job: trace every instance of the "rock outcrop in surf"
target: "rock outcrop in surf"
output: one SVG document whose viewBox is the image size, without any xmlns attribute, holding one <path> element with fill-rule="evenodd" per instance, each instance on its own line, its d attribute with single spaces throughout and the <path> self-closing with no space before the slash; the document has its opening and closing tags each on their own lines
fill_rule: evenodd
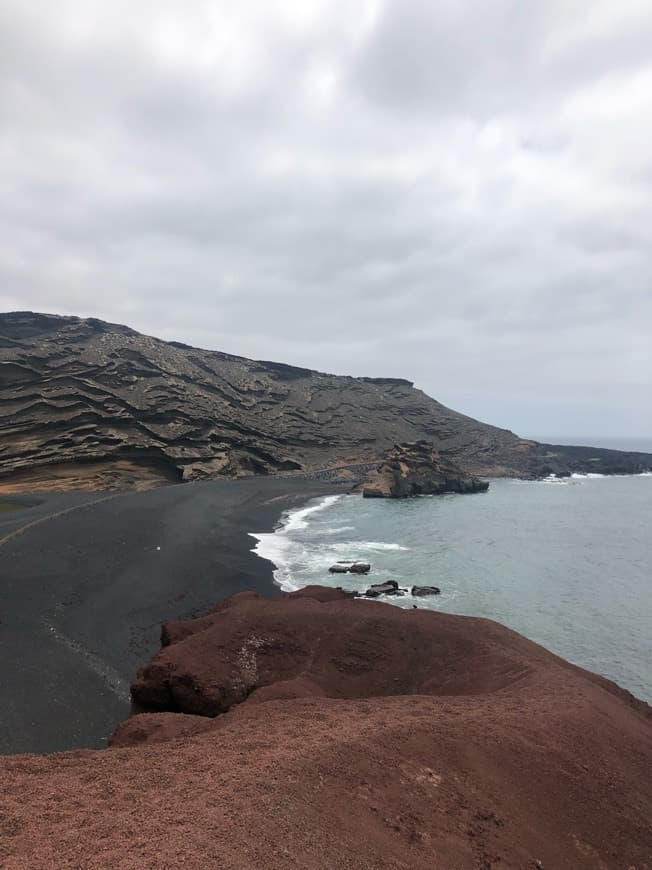
<svg viewBox="0 0 652 870">
<path fill-rule="evenodd" d="M 431 442 L 421 440 L 416 442 L 397 445 L 389 452 L 376 470 L 371 473 L 362 485 L 362 493 L 365 498 L 405 498 L 420 495 L 438 495 L 448 493 L 474 493 L 487 491 L 489 483 L 465 471 L 453 462 L 443 459 Z"/>
<path fill-rule="evenodd" d="M 453 462 L 444 459 L 430 441 L 416 441 L 410 444 L 399 444 L 389 451 L 377 469 L 369 474 L 366 480 L 360 486 L 364 498 L 409 498 L 416 495 L 442 495 L 448 492 L 466 493 L 475 492 L 486 492 L 489 488 L 489 482 L 465 471 Z"/>
</svg>

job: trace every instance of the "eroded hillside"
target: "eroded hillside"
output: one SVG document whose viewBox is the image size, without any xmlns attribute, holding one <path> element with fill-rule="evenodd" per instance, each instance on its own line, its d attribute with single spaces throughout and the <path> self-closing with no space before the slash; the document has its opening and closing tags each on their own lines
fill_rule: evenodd
<svg viewBox="0 0 652 870">
<path fill-rule="evenodd" d="M 396 443 L 424 439 L 468 470 L 486 474 L 538 474 L 551 459 L 540 445 L 520 439 L 511 432 L 487 425 L 449 409 L 402 379 L 341 377 L 273 362 L 257 361 L 144 336 L 128 328 L 96 320 L 21 312 L 0 315 L 0 481 L 6 491 L 54 486 L 58 488 L 112 488 L 118 486 L 142 486 L 208 477 L 312 471 L 340 465 L 371 463 Z"/>
</svg>

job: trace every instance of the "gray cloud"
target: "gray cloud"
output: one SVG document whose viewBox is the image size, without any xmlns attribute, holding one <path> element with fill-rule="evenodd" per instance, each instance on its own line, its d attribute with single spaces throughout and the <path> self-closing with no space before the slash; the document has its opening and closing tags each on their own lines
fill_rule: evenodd
<svg viewBox="0 0 652 870">
<path fill-rule="evenodd" d="M 452 407 L 528 434 L 650 434 L 652 430 L 651 274 L 652 178 L 649 138 L 652 127 L 652 25 L 645 0 L 547 0 L 543 2 L 362 2 L 352 11 L 345 2 L 193 3 L 141 3 L 65 0 L 56 5 L 0 2 L 0 133 L 3 255 L 0 261 L 0 306 L 105 317 L 162 337 L 344 373 L 405 376 Z"/>
</svg>

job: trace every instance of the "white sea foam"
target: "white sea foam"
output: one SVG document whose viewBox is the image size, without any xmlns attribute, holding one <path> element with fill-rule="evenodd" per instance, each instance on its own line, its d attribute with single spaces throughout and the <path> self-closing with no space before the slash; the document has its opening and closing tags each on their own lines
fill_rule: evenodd
<svg viewBox="0 0 652 870">
<path fill-rule="evenodd" d="M 390 551 L 404 551 L 410 549 L 406 547 L 395 543 L 391 543 L 371 541 L 347 541 L 345 542 L 339 542 L 331 545 L 332 549 L 339 552 L 351 553 L 354 559 L 356 552 Z"/>
<path fill-rule="evenodd" d="M 287 567 L 291 562 L 290 550 L 293 543 L 284 535 L 277 533 L 263 533 L 257 534 L 249 533 L 257 542 L 252 551 L 260 557 L 271 562 L 274 566 L 274 579 L 284 591 L 294 591 L 300 587 L 291 582 L 291 576 Z"/>
<path fill-rule="evenodd" d="M 249 533 L 257 542 L 252 552 L 274 564 L 274 581 L 285 591 L 296 591 L 317 575 L 321 575 L 335 562 L 344 558 L 354 561 L 363 558 L 369 553 L 388 551 L 401 551 L 409 549 L 396 543 L 377 541 L 329 541 L 327 537 L 324 543 L 306 545 L 303 540 L 305 531 L 318 514 L 334 504 L 344 496 L 336 495 L 327 497 L 305 507 L 284 512 L 278 528 L 272 533 Z M 354 530 L 353 525 L 321 529 L 319 535 L 334 535 Z"/>
<path fill-rule="evenodd" d="M 619 478 L 652 477 L 652 471 L 645 471 L 634 474 L 614 474 L 610 475 L 599 473 L 574 473 L 570 476 L 574 479 L 604 479 Z"/>
<path fill-rule="evenodd" d="M 527 479 L 508 479 L 509 484 L 522 485 L 559 485 L 568 485 L 570 479 L 566 478 L 558 478 L 554 475 L 543 478 L 526 480 Z"/>
<path fill-rule="evenodd" d="M 341 495 L 333 495 L 326 497 L 316 504 L 311 505 L 300 509 L 287 511 L 281 521 L 283 531 L 288 532 L 306 528 L 308 524 L 307 518 L 315 514 L 320 512 L 334 504 L 339 500 L 345 496 Z"/>
<path fill-rule="evenodd" d="M 584 473 L 576 472 L 565 478 L 559 478 L 554 475 L 551 475 L 544 478 L 527 480 L 515 478 L 510 478 L 506 479 L 510 484 L 521 485 L 539 485 L 543 484 L 564 485 L 573 485 L 585 480 L 607 480 L 617 478 L 646 477 L 652 477 L 652 471 L 645 471 L 635 474 L 620 474 Z"/>
<path fill-rule="evenodd" d="M 309 553 L 300 541 L 296 539 L 295 535 L 308 527 L 310 518 L 328 508 L 345 496 L 341 495 L 331 495 L 300 509 L 288 510 L 282 515 L 278 529 L 271 533 L 249 533 L 257 542 L 252 551 L 258 556 L 271 562 L 274 566 L 274 580 L 285 591 L 295 591 L 303 585 L 294 579 L 291 569 L 298 565 L 308 570 L 315 569 L 315 558 L 321 562 L 329 561 L 317 552 Z"/>
</svg>

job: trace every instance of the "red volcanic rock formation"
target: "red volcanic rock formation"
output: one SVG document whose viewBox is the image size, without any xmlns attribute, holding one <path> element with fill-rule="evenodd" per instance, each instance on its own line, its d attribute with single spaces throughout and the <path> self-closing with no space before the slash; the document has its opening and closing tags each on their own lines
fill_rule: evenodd
<svg viewBox="0 0 652 870">
<path fill-rule="evenodd" d="M 250 703 L 280 697 L 323 697 L 351 699 L 393 695 L 483 695 L 499 691 L 533 672 L 535 654 L 550 655 L 517 636 L 510 636 L 511 643 L 506 649 L 503 628 L 486 622 L 482 631 L 460 630 L 459 619 L 423 611 L 414 612 L 339 599 L 324 603 L 303 593 L 273 600 L 249 594 L 228 599 L 210 614 L 196 621 L 164 624 L 164 647 L 131 686 L 135 712 L 171 712 L 215 716 L 248 699 Z M 526 644 L 526 655 L 519 647 Z"/>
<path fill-rule="evenodd" d="M 402 868 L 406 870 L 526 870 L 585 870 L 652 867 L 652 723 L 650 708 L 610 682 L 571 665 L 507 629 L 490 621 L 352 600 L 344 592 L 314 588 L 275 601 L 244 594 L 228 599 L 200 620 L 165 625 L 163 649 L 139 675 L 133 690 L 140 712 L 117 729 L 112 750 L 0 759 L 0 867 L 191 868 Z"/>
</svg>

